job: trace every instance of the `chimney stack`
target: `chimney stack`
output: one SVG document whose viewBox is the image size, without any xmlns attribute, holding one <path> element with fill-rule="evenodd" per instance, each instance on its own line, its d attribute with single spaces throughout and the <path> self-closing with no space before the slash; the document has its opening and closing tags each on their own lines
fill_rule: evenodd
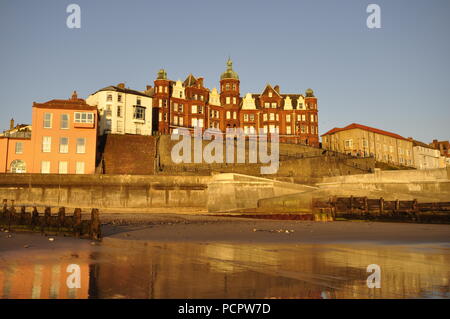
<svg viewBox="0 0 450 319">
<path fill-rule="evenodd" d="M 198 81 L 198 85 L 201 87 L 203 87 L 203 82 L 204 78 L 202 77 L 200 77 L 196 80 Z"/>
<path fill-rule="evenodd" d="M 125 87 L 125 83 L 120 83 L 116 86 L 122 89 L 126 88 Z"/>
<path fill-rule="evenodd" d="M 77 92 L 75 91 L 73 91 L 71 98 L 73 100 L 77 100 Z"/>
<path fill-rule="evenodd" d="M 274 90 L 279 94 L 280 94 L 280 90 L 279 85 L 275 85 Z"/>
<path fill-rule="evenodd" d="M 10 121 L 10 129 L 13 129 L 14 128 L 14 124 L 15 124 L 13 117 Z"/>
</svg>

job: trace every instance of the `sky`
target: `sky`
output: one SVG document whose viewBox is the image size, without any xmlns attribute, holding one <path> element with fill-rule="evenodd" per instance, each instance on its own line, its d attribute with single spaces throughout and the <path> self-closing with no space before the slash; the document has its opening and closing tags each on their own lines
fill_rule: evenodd
<svg viewBox="0 0 450 319">
<path fill-rule="evenodd" d="M 430 143 L 433 139 L 450 140 L 450 59 L 450 0 L 369 0 L 283 0 L 275 1 L 255 0 L 223 1 L 209 0 L 171 1 L 117 0 L 42 0 L 38 1 L 0 0 L 0 130 L 8 129 L 11 117 L 18 123 L 31 123 L 32 102 L 43 102 L 56 98 L 69 98 L 74 89 L 82 99 L 101 88 L 123 82 L 130 88 L 140 90 L 153 83 L 159 69 L 164 68 L 172 80 L 185 79 L 189 73 L 205 77 L 205 85 L 210 88 L 218 87 L 221 73 L 225 70 L 227 57 L 231 57 L 241 82 L 241 94 L 262 92 L 267 83 L 280 86 L 281 93 L 304 93 L 310 86 L 319 100 L 319 135 L 335 127 L 342 127 L 356 122 Z M 67 16 L 66 8 L 73 2 L 81 7 L 81 29 L 69 29 L 66 24 Z M 368 29 L 366 7 L 373 2 L 381 7 L 381 29 Z"/>
</svg>

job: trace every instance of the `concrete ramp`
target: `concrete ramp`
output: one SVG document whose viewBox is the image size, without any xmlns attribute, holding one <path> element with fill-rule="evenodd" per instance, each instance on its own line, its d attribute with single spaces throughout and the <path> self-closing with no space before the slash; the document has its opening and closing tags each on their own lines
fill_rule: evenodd
<svg viewBox="0 0 450 319">
<path fill-rule="evenodd" d="M 257 208 L 259 199 L 272 198 L 292 194 L 298 194 L 317 190 L 317 187 L 278 181 L 270 179 L 233 173 L 213 175 L 212 180 L 208 185 L 208 212 L 222 212 L 253 208 Z"/>
</svg>

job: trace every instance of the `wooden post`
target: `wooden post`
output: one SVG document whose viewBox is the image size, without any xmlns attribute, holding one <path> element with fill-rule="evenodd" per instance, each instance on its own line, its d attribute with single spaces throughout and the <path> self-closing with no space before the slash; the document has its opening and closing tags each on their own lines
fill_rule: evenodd
<svg viewBox="0 0 450 319">
<path fill-rule="evenodd" d="M 7 199 L 3 199 L 3 207 L 2 211 L 4 216 L 5 216 L 8 210 L 7 207 Z"/>
<path fill-rule="evenodd" d="M 44 211 L 44 217 L 41 224 L 41 233 L 43 233 L 45 232 L 45 228 L 50 226 L 51 220 L 51 209 L 50 207 L 46 207 Z"/>
<path fill-rule="evenodd" d="M 90 234 L 91 239 L 98 240 L 100 239 L 101 235 L 100 219 L 99 212 L 97 208 L 93 208 L 91 212 L 91 217 Z"/>
<path fill-rule="evenodd" d="M 399 206 L 400 208 L 399 201 L 400 200 L 396 199 L 395 204 L 395 209 L 394 211 L 395 215 L 396 215 L 400 216 L 399 211 Z"/>
<path fill-rule="evenodd" d="M 34 228 L 37 224 L 38 226 L 39 218 L 39 213 L 36 206 L 34 206 L 32 212 L 32 216 L 31 223 L 33 227 Z"/>
<path fill-rule="evenodd" d="M 19 223 L 20 225 L 24 225 L 26 220 L 26 208 L 25 206 L 21 206 L 20 216 Z"/>
<path fill-rule="evenodd" d="M 75 208 L 73 215 L 73 231 L 75 235 L 76 238 L 79 238 L 81 234 L 81 209 L 79 208 Z"/>
<path fill-rule="evenodd" d="M 420 222 L 421 221 L 420 217 L 420 213 L 418 205 L 418 203 L 417 199 L 415 199 L 413 200 L 412 209 L 413 211 L 417 222 Z"/>
<path fill-rule="evenodd" d="M 366 197 L 364 197 L 364 206 L 365 214 L 368 215 L 369 213 L 368 198 Z"/>
<path fill-rule="evenodd" d="M 352 216 L 353 214 L 353 196 L 350 196 L 350 212 Z"/>
<path fill-rule="evenodd" d="M 384 212 L 384 200 L 382 196 L 379 201 L 379 210 L 380 216 L 383 216 Z"/>
<path fill-rule="evenodd" d="M 63 228 L 65 225 L 65 209 L 64 207 L 60 207 L 58 211 L 58 235 L 60 232 L 62 227 Z"/>
</svg>

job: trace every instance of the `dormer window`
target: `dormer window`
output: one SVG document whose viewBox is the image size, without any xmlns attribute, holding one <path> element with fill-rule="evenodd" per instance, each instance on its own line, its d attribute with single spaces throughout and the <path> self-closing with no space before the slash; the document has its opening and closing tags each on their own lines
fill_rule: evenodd
<svg viewBox="0 0 450 319">
<path fill-rule="evenodd" d="M 137 97 L 136 104 L 140 106 L 141 104 L 141 100 L 142 99 L 138 98 Z"/>
<path fill-rule="evenodd" d="M 271 99 L 272 95 L 272 92 L 270 91 L 269 90 L 268 95 Z"/>
</svg>

